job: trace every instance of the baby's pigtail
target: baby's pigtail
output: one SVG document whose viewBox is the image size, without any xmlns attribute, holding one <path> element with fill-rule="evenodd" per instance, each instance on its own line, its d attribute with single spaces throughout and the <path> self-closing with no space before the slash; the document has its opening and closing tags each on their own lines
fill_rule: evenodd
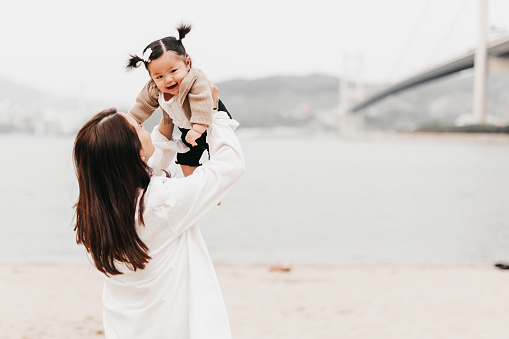
<svg viewBox="0 0 509 339">
<path fill-rule="evenodd" d="M 128 59 L 128 64 L 127 62 L 126 69 L 128 70 L 132 70 L 133 68 L 137 68 L 141 65 L 140 62 L 144 62 L 142 61 L 144 60 L 136 55 L 130 55 L 130 59 Z"/>
<path fill-rule="evenodd" d="M 179 39 L 177 40 L 181 41 L 190 31 L 192 27 L 191 25 L 187 24 L 181 24 L 181 25 L 177 27 L 177 28 L 179 35 Z"/>
</svg>

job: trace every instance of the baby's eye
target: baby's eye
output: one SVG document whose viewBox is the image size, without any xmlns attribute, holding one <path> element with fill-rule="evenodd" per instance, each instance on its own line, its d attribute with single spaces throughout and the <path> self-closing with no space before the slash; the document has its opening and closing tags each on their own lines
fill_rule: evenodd
<svg viewBox="0 0 509 339">
<path fill-rule="evenodd" d="M 174 69 L 170 71 L 170 73 L 174 73 L 178 70 L 176 69 Z"/>
<path fill-rule="evenodd" d="M 163 77 L 160 75 L 155 78 L 156 79 L 161 79 Z"/>
</svg>

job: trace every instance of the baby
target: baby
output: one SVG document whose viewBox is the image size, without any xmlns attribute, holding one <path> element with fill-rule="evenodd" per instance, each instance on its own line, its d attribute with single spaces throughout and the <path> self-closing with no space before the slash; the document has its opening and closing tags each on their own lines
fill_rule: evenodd
<svg viewBox="0 0 509 339">
<path fill-rule="evenodd" d="M 177 163 L 181 166 L 183 174 L 187 176 L 193 173 L 196 168 L 201 165 L 199 162 L 204 150 L 209 150 L 206 141 L 206 131 L 212 120 L 212 113 L 218 110 L 227 112 L 226 108 L 218 98 L 218 89 L 206 76 L 202 71 L 191 66 L 191 60 L 182 44 L 182 40 L 192 28 L 188 25 L 181 25 L 177 28 L 179 35 L 179 39 L 170 36 L 154 41 L 144 49 L 142 58 L 132 54 L 128 62 L 127 69 L 138 68 L 142 61 L 149 74 L 151 79 L 144 87 L 137 97 L 135 105 L 130 109 L 129 114 L 141 124 L 147 120 L 159 106 L 162 110 L 165 130 L 170 136 L 175 124 L 182 133 L 182 140 L 191 149 L 185 153 L 177 153 Z"/>
</svg>

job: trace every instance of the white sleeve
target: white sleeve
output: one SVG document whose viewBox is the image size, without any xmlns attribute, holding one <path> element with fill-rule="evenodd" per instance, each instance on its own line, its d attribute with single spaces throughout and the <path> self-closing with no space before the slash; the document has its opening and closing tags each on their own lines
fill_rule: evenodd
<svg viewBox="0 0 509 339">
<path fill-rule="evenodd" d="M 166 180 L 163 199 L 167 209 L 169 226 L 175 233 L 180 234 L 192 226 L 212 208 L 218 204 L 240 178 L 244 172 L 245 167 L 243 154 L 238 140 L 234 132 L 238 124 L 235 120 L 231 119 L 223 112 L 218 112 L 213 115 L 212 123 L 207 132 L 207 141 L 209 145 L 210 161 L 196 169 L 192 175 L 184 178 Z"/>
<path fill-rule="evenodd" d="M 156 124 L 151 134 L 152 142 L 155 148 L 154 153 L 149 159 L 147 165 L 153 169 L 155 175 L 161 175 L 163 170 L 166 170 L 170 165 L 172 160 L 177 152 L 184 153 L 188 151 L 189 149 L 180 139 L 176 140 L 174 139 L 170 140 L 160 133 Z"/>
</svg>

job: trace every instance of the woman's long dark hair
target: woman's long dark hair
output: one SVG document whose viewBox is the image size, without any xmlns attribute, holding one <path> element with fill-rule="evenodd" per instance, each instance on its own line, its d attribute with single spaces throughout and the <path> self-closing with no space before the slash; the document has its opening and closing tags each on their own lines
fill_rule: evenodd
<svg viewBox="0 0 509 339">
<path fill-rule="evenodd" d="M 130 123 L 113 108 L 99 113 L 83 126 L 77 135 L 74 145 L 74 161 L 79 187 L 79 196 L 76 205 L 76 242 L 83 245 L 91 255 L 97 269 L 108 275 L 123 274 L 115 267 L 115 262 L 124 263 L 132 270 L 143 269 L 150 258 L 147 252 L 148 248 L 139 237 L 136 231 L 136 209 L 138 205 L 138 220 L 143 225 L 144 196 L 150 180 L 151 170 L 139 157 L 142 146 L 136 131 Z"/>
</svg>

